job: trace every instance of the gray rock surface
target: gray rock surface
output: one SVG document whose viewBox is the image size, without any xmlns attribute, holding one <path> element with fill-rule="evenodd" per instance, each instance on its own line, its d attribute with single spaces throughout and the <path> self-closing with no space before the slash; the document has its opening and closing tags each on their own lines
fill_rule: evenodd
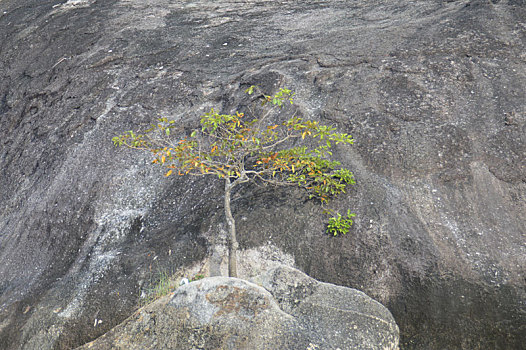
<svg viewBox="0 0 526 350">
<path fill-rule="evenodd" d="M 332 208 L 344 211 L 351 208 L 357 215 L 353 229 L 345 238 L 324 236 L 325 219 L 318 206 L 292 191 L 263 191 L 247 186 L 233 203 L 242 249 L 271 245 L 293 258 L 296 266 L 315 279 L 360 289 L 389 308 L 400 327 L 402 349 L 520 349 L 526 342 L 525 236 L 526 232 L 526 5 L 523 0 L 278 1 L 146 0 L 0 0 L 0 349 L 70 349 L 97 338 L 134 312 L 140 294 L 154 282 L 158 271 L 179 270 L 208 259 L 223 227 L 220 182 L 165 177 L 140 154 L 114 149 L 110 141 L 115 134 L 144 124 L 161 115 L 179 120 L 182 136 L 210 106 L 229 111 L 244 105 L 243 88 L 255 83 L 268 90 L 284 85 L 296 90 L 296 112 L 334 124 L 355 137 L 357 143 L 350 153 L 334 152 L 355 173 L 358 184 Z"/>
<path fill-rule="evenodd" d="M 223 277 L 210 277 L 183 286 L 176 290 L 172 296 L 168 296 L 144 308 L 100 338 L 77 349 L 215 349 L 250 350 L 315 349 L 392 350 L 398 349 L 398 328 L 392 316 L 386 308 L 359 291 L 352 289 L 319 282 L 293 268 L 275 268 L 255 279 L 263 282 L 263 287 L 240 279 Z"/>
</svg>

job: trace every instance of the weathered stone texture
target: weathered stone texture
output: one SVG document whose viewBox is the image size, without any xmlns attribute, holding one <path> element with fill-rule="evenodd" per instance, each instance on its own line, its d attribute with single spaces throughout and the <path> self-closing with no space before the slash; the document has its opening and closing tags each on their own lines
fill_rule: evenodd
<svg viewBox="0 0 526 350">
<path fill-rule="evenodd" d="M 255 278 L 262 286 L 235 278 L 211 277 L 181 287 L 171 296 L 165 297 L 142 309 L 117 327 L 98 339 L 77 349 L 227 349 L 279 350 L 284 349 L 309 349 L 398 350 L 398 328 L 392 316 L 386 308 L 363 293 L 349 288 L 319 282 L 292 268 L 280 267 L 271 270 Z"/>
<path fill-rule="evenodd" d="M 296 90 L 296 112 L 333 123 L 357 140 L 352 152 L 334 152 L 355 173 L 358 184 L 332 208 L 357 212 L 354 228 L 345 238 L 324 236 L 324 218 L 319 207 L 292 191 L 265 191 L 248 187 L 233 203 L 242 249 L 272 244 L 294 259 L 297 267 L 316 279 L 361 290 L 390 308 L 400 328 L 403 349 L 517 349 L 526 343 L 526 276 L 526 3 L 522 0 L 281 1 L 55 0 L 0 0 L 0 349 L 67 349 L 91 341 L 131 315 L 141 293 L 159 270 L 177 270 L 206 259 L 222 226 L 221 183 L 162 177 L 144 155 L 114 149 L 110 140 L 117 133 L 146 124 L 160 115 L 179 120 L 181 136 L 196 124 L 199 114 L 214 106 L 227 112 L 243 106 L 243 88 L 256 83 L 268 90 L 284 85 Z"/>
</svg>

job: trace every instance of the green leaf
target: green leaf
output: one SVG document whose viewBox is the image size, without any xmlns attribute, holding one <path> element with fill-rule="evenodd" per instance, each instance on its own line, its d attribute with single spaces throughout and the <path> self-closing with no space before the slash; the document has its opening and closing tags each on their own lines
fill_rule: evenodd
<svg viewBox="0 0 526 350">
<path fill-rule="evenodd" d="M 342 167 L 340 163 L 332 159 L 331 146 L 335 144 L 352 144 L 352 136 L 337 132 L 335 127 L 324 125 L 317 121 L 304 119 L 292 114 L 286 117 L 287 121 L 276 124 L 272 110 L 285 107 L 287 99 L 291 104 L 294 95 L 289 89 L 281 88 L 273 95 L 263 95 L 256 86 L 251 86 L 244 91 L 250 95 L 256 93 L 263 103 L 258 115 L 242 117 L 239 113 L 232 114 L 220 114 L 213 109 L 200 116 L 200 129 L 192 130 L 189 137 L 185 138 L 175 145 L 169 140 L 175 122 L 164 117 L 154 121 L 150 128 L 142 132 L 127 131 L 122 135 L 113 137 L 112 141 L 117 146 L 123 145 L 132 148 L 146 149 L 153 153 L 154 163 L 169 165 L 175 169 L 172 173 L 195 175 L 216 175 L 220 178 L 229 177 L 234 178 L 239 177 L 245 167 L 251 180 L 262 180 L 271 185 L 294 185 L 306 190 L 309 197 L 321 200 L 322 205 L 337 196 L 346 192 L 346 186 L 355 183 L 352 172 Z M 346 215 L 335 214 L 328 222 L 327 232 L 333 235 L 346 234 L 352 224 L 353 213 L 348 210 Z M 248 101 L 253 102 L 250 98 L 244 96 Z"/>
<path fill-rule="evenodd" d="M 253 85 L 251 86 L 247 89 L 246 88 L 245 92 L 250 95 L 253 94 L 255 86 Z"/>
</svg>

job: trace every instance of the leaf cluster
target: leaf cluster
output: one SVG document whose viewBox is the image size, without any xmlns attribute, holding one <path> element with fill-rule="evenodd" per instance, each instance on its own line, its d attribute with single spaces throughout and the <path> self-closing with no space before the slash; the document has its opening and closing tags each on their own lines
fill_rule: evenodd
<svg viewBox="0 0 526 350">
<path fill-rule="evenodd" d="M 339 213 L 336 214 L 336 216 L 329 218 L 327 229 L 327 233 L 336 236 L 340 234 L 344 234 L 348 233 L 353 223 L 353 217 L 355 217 L 355 214 L 348 210 L 346 216 L 343 216 Z"/>
<path fill-rule="evenodd" d="M 282 122 L 273 122 L 272 116 L 286 105 L 293 104 L 293 93 L 288 89 L 281 89 L 273 95 L 262 94 L 256 86 L 252 86 L 245 91 L 250 95 L 255 94 L 259 96 L 263 111 L 259 114 L 250 109 L 249 116 L 239 112 L 231 114 L 221 114 L 213 109 L 200 117 L 200 127 L 185 135 L 177 135 L 175 121 L 160 117 L 157 122 L 142 132 L 129 131 L 113 138 L 114 145 L 143 150 L 151 154 L 153 163 L 166 167 L 166 177 L 175 174 L 182 175 L 203 176 L 210 175 L 227 180 L 234 186 L 241 183 L 251 181 L 261 184 L 279 186 L 294 186 L 304 189 L 310 198 L 317 198 L 324 204 L 331 198 L 345 192 L 347 185 L 355 183 L 353 173 L 339 162 L 331 159 L 334 146 L 338 145 L 351 146 L 354 141 L 349 134 L 338 132 L 334 126 L 326 125 L 314 120 L 307 120 L 295 115 Z M 345 218 L 340 215 L 330 219 L 327 232 L 335 235 L 348 232 L 353 214 L 349 213 Z"/>
<path fill-rule="evenodd" d="M 213 109 L 200 117 L 201 128 L 193 130 L 188 137 L 174 139 L 171 131 L 175 126 L 174 121 L 161 118 L 148 129 L 141 133 L 130 131 L 113 138 L 114 145 L 149 151 L 153 158 L 152 162 L 168 168 L 165 175 L 169 176 L 175 173 L 179 175 L 212 175 L 222 178 L 227 177 L 239 182 L 253 181 L 277 186 L 292 185 L 302 188 L 309 193 L 310 198 L 318 198 L 324 203 L 331 197 L 343 192 L 348 184 L 354 184 L 354 178 L 351 171 L 342 167 L 339 161 L 330 160 L 333 146 L 338 144 L 351 145 L 354 141 L 350 135 L 336 131 L 335 127 L 321 124 L 317 121 L 309 120 L 294 116 L 281 123 L 271 123 L 269 117 L 274 108 L 282 108 L 286 102 L 293 103 L 293 93 L 287 89 L 280 89 L 274 96 L 262 95 L 262 105 L 271 107 L 259 118 L 237 112 L 233 114 L 220 114 Z M 245 91 L 250 94 L 255 92 L 257 88 L 253 86 Z"/>
</svg>

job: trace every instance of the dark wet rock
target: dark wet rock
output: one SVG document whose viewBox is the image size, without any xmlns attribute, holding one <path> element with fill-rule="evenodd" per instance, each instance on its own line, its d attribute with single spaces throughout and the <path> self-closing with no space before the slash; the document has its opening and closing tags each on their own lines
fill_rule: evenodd
<svg viewBox="0 0 526 350">
<path fill-rule="evenodd" d="M 173 296 L 167 296 L 140 310 L 124 322 L 93 342 L 86 344 L 78 349 L 232 349 L 332 349 L 379 350 L 398 349 L 398 328 L 392 316 L 386 308 L 357 290 L 325 283 L 321 283 L 294 269 L 281 267 L 271 270 L 255 279 L 262 282 L 262 286 L 236 278 L 212 277 L 182 286 L 174 292 Z"/>
<path fill-rule="evenodd" d="M 334 153 L 355 172 L 358 184 L 332 208 L 357 212 L 356 223 L 347 237 L 324 236 L 324 218 L 319 207 L 294 192 L 246 188 L 233 203 L 243 250 L 275 245 L 277 254 L 292 256 L 297 267 L 316 279 L 361 290 L 388 307 L 400 327 L 402 349 L 520 349 L 526 342 L 525 278 L 526 186 L 526 109 L 525 2 L 516 0 L 402 1 L 181 1 L 1 0 L 0 5 L 0 349 L 68 349 L 89 342 L 129 317 L 158 272 L 184 269 L 208 259 L 222 229 L 221 184 L 213 180 L 165 179 L 144 155 L 114 149 L 110 140 L 117 133 L 143 125 L 160 115 L 178 119 L 182 136 L 210 106 L 227 111 L 243 107 L 243 88 L 256 83 L 268 90 L 284 85 L 296 90 L 296 112 L 333 123 L 356 138 L 355 148 Z"/>
</svg>

